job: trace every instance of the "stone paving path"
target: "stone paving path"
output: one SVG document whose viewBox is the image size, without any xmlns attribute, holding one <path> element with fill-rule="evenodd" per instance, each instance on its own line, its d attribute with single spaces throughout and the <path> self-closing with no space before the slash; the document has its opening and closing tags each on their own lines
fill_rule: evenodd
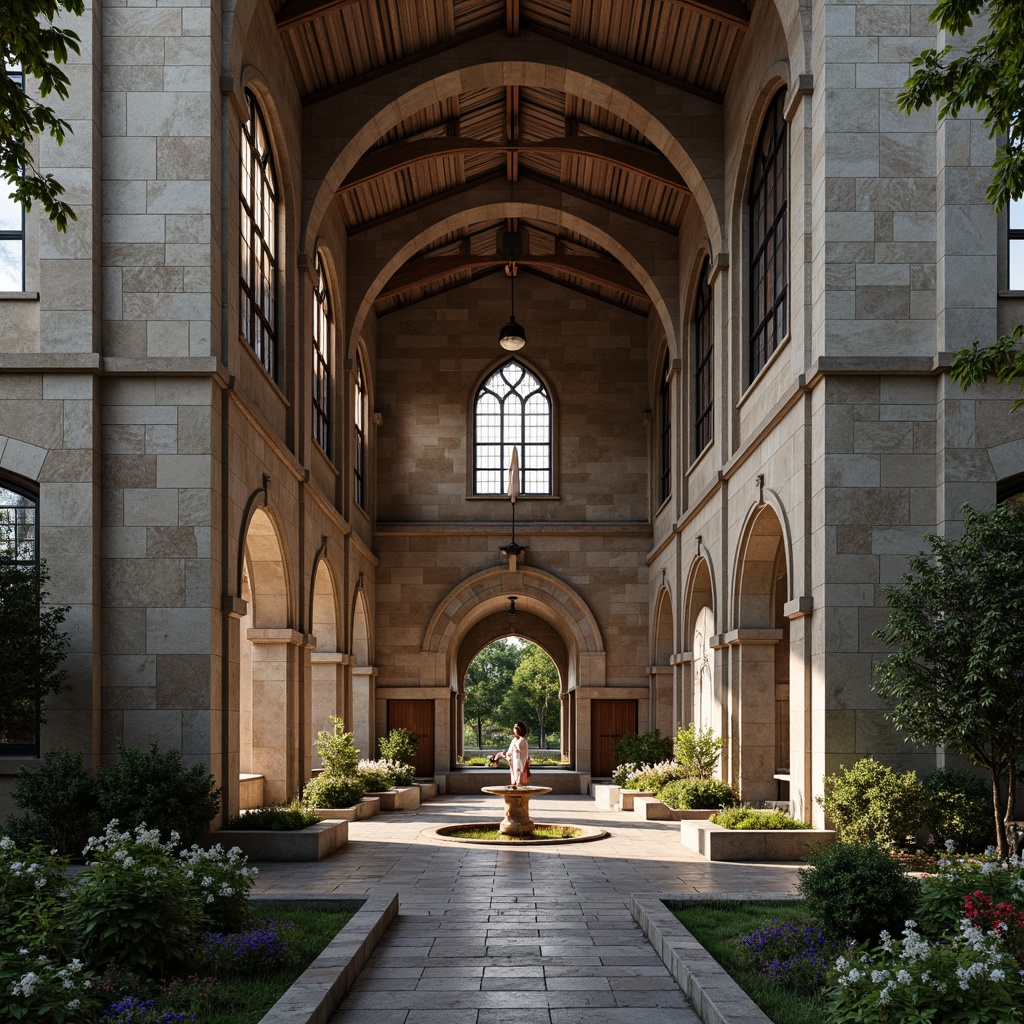
<svg viewBox="0 0 1024 1024">
<path fill-rule="evenodd" d="M 430 826 L 498 820 L 498 801 L 486 796 L 442 796 L 413 811 L 393 812 L 350 824 L 349 843 L 340 853 L 318 864 L 262 866 L 256 892 L 290 893 L 399 894 L 400 912 L 330 1024 L 697 1024 L 698 1018 L 629 913 L 631 894 L 742 891 L 787 892 L 795 888 L 796 868 L 791 865 L 710 864 L 681 848 L 676 823 L 639 822 L 630 814 L 600 811 L 589 797 L 551 795 L 533 800 L 530 815 L 537 821 L 595 825 L 607 829 L 612 837 L 592 843 L 547 847 L 494 848 L 451 844 L 423 834 Z"/>
</svg>

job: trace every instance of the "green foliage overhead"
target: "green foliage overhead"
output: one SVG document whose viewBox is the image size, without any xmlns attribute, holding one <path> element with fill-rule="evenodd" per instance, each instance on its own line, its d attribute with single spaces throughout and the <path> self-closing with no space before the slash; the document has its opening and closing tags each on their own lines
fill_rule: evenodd
<svg viewBox="0 0 1024 1024">
<path fill-rule="evenodd" d="M 998 211 L 1024 195 L 1024 126 L 1020 119 L 1021 70 L 1024 65 L 1024 6 L 1016 0 L 940 0 L 930 17 L 948 37 L 964 37 L 976 23 L 982 30 L 971 45 L 964 47 L 962 38 L 941 50 L 927 49 L 912 62 L 913 73 L 900 97 L 900 106 L 908 112 L 938 104 L 938 118 L 956 117 L 964 108 L 981 112 L 990 137 L 999 139 L 988 197 Z M 1024 333 L 1024 325 L 1018 325 L 1012 332 L 983 347 L 976 339 L 971 347 L 956 354 L 951 377 L 966 388 L 993 377 L 1001 382 L 1019 382 L 1024 390 L 1024 353 L 1016 348 Z"/>
<path fill-rule="evenodd" d="M 1006 855 L 1005 821 L 1013 819 L 1017 768 L 1024 758 L 1024 515 L 1005 505 L 984 513 L 965 506 L 964 533 L 954 541 L 927 534 L 931 552 L 910 558 L 910 570 L 897 585 L 884 588 L 890 610 L 887 624 L 874 634 L 893 650 L 880 666 L 874 689 L 891 706 L 890 719 L 909 741 L 922 746 L 941 746 L 967 757 L 990 774 L 998 853 Z"/>
<path fill-rule="evenodd" d="M 81 16 L 85 10 L 84 0 L 8 0 L 3 6 L 0 48 L 6 67 L 20 67 L 35 82 L 40 99 L 34 99 L 6 74 L 0 73 L 0 174 L 10 187 L 12 198 L 29 209 L 34 201 L 40 202 L 50 220 L 63 232 L 69 220 L 77 219 L 71 207 L 60 198 L 65 190 L 52 175 L 40 173 L 32 153 L 32 143 L 36 137 L 47 133 L 61 145 L 72 128 L 44 100 L 52 94 L 61 99 L 68 98 L 69 79 L 59 65 L 66 63 L 70 54 L 80 54 L 80 38 L 75 32 L 55 24 L 65 14 Z"/>
<path fill-rule="evenodd" d="M 49 577 L 44 562 L 35 567 L 0 561 L 0 663 L 3 667 L 3 698 L 0 702 L 0 742 L 21 742 L 26 737 L 35 738 L 37 719 L 44 722 L 43 711 L 46 697 L 61 691 L 66 677 L 64 665 L 69 645 L 68 636 L 60 629 L 69 610 L 66 606 L 47 605 L 46 584 Z"/>
</svg>

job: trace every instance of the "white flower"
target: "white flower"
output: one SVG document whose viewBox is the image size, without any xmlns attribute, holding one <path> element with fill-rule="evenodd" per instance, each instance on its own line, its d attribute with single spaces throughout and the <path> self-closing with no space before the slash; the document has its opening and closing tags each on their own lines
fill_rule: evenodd
<svg viewBox="0 0 1024 1024">
<path fill-rule="evenodd" d="M 80 1004 L 80 999 L 76 998 L 68 1003 L 68 1009 L 73 1010 L 77 1008 Z"/>
<path fill-rule="evenodd" d="M 871 972 L 871 982 L 876 985 L 877 985 L 889 978 L 890 971 L 876 969 Z"/>
<path fill-rule="evenodd" d="M 863 975 L 860 969 L 854 967 L 849 971 L 848 978 L 849 982 L 855 982 L 860 980 Z"/>
<path fill-rule="evenodd" d="M 1001 982 L 1005 980 L 1005 973 L 1003 970 L 996 968 L 991 971 L 988 978 L 993 982 Z"/>
<path fill-rule="evenodd" d="M 26 997 L 31 996 L 40 979 L 39 975 L 33 972 L 27 972 L 19 981 L 14 983 L 11 990 L 13 995 L 22 995 Z"/>
<path fill-rule="evenodd" d="M 910 985 L 912 980 L 910 973 L 905 970 L 901 970 L 897 973 L 896 982 L 902 985 Z"/>
<path fill-rule="evenodd" d="M 8 851 L 15 848 L 15 843 L 9 836 L 2 836 L 0 839 L 0 850 Z"/>
<path fill-rule="evenodd" d="M 945 848 L 949 853 L 953 853 L 955 848 L 954 840 L 948 838 L 945 842 Z"/>
</svg>

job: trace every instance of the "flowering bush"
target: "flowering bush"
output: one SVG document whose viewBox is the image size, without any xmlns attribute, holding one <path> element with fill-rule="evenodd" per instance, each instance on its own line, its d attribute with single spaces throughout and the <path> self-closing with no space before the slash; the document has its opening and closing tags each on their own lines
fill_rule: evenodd
<svg viewBox="0 0 1024 1024">
<path fill-rule="evenodd" d="M 102 1020 L 111 1024 L 171 1024 L 196 1019 L 196 1014 L 157 1010 L 155 999 L 143 999 L 130 995 L 111 1004 L 104 1013 Z"/>
<path fill-rule="evenodd" d="M 656 764 L 639 766 L 625 776 L 624 787 L 635 790 L 648 790 L 652 792 L 659 790 L 668 783 L 686 777 L 686 771 L 673 761 L 667 760 Z"/>
<path fill-rule="evenodd" d="M 117 819 L 110 822 L 102 836 L 91 838 L 84 851 L 92 857 L 88 869 L 75 881 L 68 909 L 68 920 L 89 959 L 98 964 L 118 963 L 128 967 L 138 966 L 159 972 L 181 966 L 201 929 L 202 915 L 197 894 L 173 853 L 179 839 L 175 833 L 167 844 L 161 843 L 159 832 L 140 825 L 132 832 L 119 832 Z"/>
<path fill-rule="evenodd" d="M 963 916 L 975 926 L 996 937 L 1006 951 L 1020 963 L 1024 964 L 1024 910 L 1007 902 L 996 903 L 992 897 L 980 890 L 967 896 Z"/>
<path fill-rule="evenodd" d="M 761 927 L 740 939 L 744 954 L 753 968 L 793 990 L 810 993 L 820 990 L 826 981 L 832 963 L 840 950 L 840 943 L 826 937 L 820 929 L 811 924 L 799 924 L 774 920 L 764 922 Z"/>
<path fill-rule="evenodd" d="M 239 933 L 207 933 L 202 942 L 201 951 L 203 962 L 216 974 L 254 974 L 261 970 L 281 967 L 288 962 L 289 952 L 287 941 L 280 931 L 283 926 L 273 921 L 266 921 L 258 927 Z"/>
<path fill-rule="evenodd" d="M 41 954 L 33 954 L 27 946 L 0 953 L 0 1019 L 7 1021 L 44 1021 L 48 1024 L 92 1024 L 100 1008 L 94 992 L 92 975 L 77 958 L 68 962 Z"/>
<path fill-rule="evenodd" d="M 379 759 L 374 761 L 364 760 L 359 761 L 357 769 L 357 776 L 361 782 L 365 784 L 367 792 L 386 791 L 398 785 L 411 785 L 414 778 L 414 770 L 412 766 L 388 759 Z"/>
<path fill-rule="evenodd" d="M 237 846 L 227 850 L 216 844 L 207 851 L 196 845 L 180 852 L 181 865 L 193 895 L 199 902 L 205 926 L 211 930 L 238 931 L 245 927 L 250 918 L 249 896 L 258 869 L 246 867 L 246 858 Z"/>
<path fill-rule="evenodd" d="M 635 762 L 624 762 L 617 765 L 614 770 L 612 776 L 612 783 L 623 788 L 627 788 L 627 780 L 632 776 L 640 774 L 643 770 L 645 766 L 639 764 Z"/>
<path fill-rule="evenodd" d="M 67 859 L 46 851 L 36 843 L 27 850 L 19 850 L 12 838 L 0 836 L 0 950 L 27 946 L 33 954 L 53 954 L 63 949 L 65 943 L 62 905 L 68 886 Z"/>
<path fill-rule="evenodd" d="M 902 940 L 893 940 L 887 932 L 881 933 L 881 946 L 836 960 L 836 981 L 830 993 L 831 1024 L 908 1024 L 931 1021 L 947 1024 L 1010 1024 L 1024 1020 L 1018 963 L 1000 947 L 999 939 L 964 920 L 959 933 L 946 942 L 932 943 L 917 933 L 915 921 L 907 921 Z"/>
<path fill-rule="evenodd" d="M 1015 855 L 1005 860 L 990 854 L 965 857 L 952 856 L 952 841 L 947 843 L 947 856 L 939 860 L 938 871 L 922 879 L 920 903 L 915 915 L 922 933 L 933 939 L 940 939 L 944 934 L 956 932 L 963 916 L 965 901 L 969 895 L 980 892 L 999 902 L 1024 906 L 1024 866 Z"/>
</svg>

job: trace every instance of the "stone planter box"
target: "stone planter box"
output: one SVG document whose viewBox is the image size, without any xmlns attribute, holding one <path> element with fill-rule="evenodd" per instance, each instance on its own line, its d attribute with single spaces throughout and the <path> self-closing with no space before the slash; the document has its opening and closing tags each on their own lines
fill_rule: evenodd
<svg viewBox="0 0 1024 1024">
<path fill-rule="evenodd" d="M 359 803 L 347 808 L 313 809 L 313 813 L 317 814 L 321 820 L 342 820 L 349 821 L 366 819 L 379 813 L 381 803 L 377 797 L 364 797 Z"/>
<path fill-rule="evenodd" d="M 592 794 L 596 804 L 599 808 L 607 810 L 617 810 L 619 802 L 620 787 L 614 784 L 594 783 L 592 786 Z"/>
<path fill-rule="evenodd" d="M 414 784 L 419 787 L 420 795 L 420 800 L 421 804 L 429 800 L 436 798 L 438 794 L 438 786 L 436 782 L 426 782 L 418 781 Z"/>
<path fill-rule="evenodd" d="M 380 811 L 390 811 L 414 809 L 420 807 L 420 790 L 418 786 L 398 787 L 389 791 L 365 793 L 365 796 L 379 799 Z"/>
<path fill-rule="evenodd" d="M 239 807 L 243 810 L 255 809 L 264 806 L 264 776 L 260 774 L 239 774 Z"/>
<path fill-rule="evenodd" d="M 621 789 L 619 793 L 619 810 L 632 812 L 634 809 L 634 800 L 638 797 L 653 797 L 653 791 Z"/>
<path fill-rule="evenodd" d="M 642 820 L 651 821 L 671 821 L 706 820 L 716 813 L 718 809 L 673 809 L 655 797 L 646 797 L 636 796 L 633 801 L 633 814 Z"/>
<path fill-rule="evenodd" d="M 301 830 L 282 832 L 258 830 L 221 830 L 213 834 L 214 838 L 226 847 L 238 846 L 250 861 L 319 861 L 333 853 L 348 842 L 348 820 L 326 820 Z"/>
<path fill-rule="evenodd" d="M 681 844 L 707 859 L 713 861 L 792 861 L 805 860 L 812 845 L 831 845 L 835 838 L 835 831 L 814 829 L 794 830 L 729 830 L 708 821 L 680 821 Z"/>
</svg>

